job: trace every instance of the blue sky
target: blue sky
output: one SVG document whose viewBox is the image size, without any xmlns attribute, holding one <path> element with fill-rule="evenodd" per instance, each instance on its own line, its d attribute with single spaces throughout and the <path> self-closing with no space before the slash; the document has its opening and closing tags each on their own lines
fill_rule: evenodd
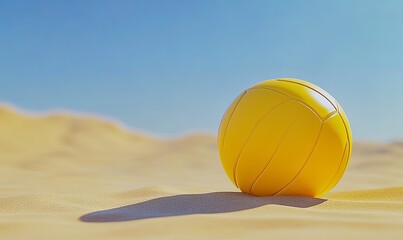
<svg viewBox="0 0 403 240">
<path fill-rule="evenodd" d="M 82 112 L 88 112 L 113 117 L 131 126 L 160 134 L 173 134 L 187 132 L 196 129 L 215 133 L 224 112 L 232 100 L 246 88 L 262 80 L 280 77 L 293 77 L 308 80 L 327 90 L 338 100 L 348 114 L 355 139 L 388 140 L 403 138 L 403 1 L 219 1 L 104 1 L 100 0 L 76 1 L 5 1 L 0 1 L 0 101 L 12 104 L 24 109 L 38 111 L 53 109 L 66 109 Z"/>
</svg>

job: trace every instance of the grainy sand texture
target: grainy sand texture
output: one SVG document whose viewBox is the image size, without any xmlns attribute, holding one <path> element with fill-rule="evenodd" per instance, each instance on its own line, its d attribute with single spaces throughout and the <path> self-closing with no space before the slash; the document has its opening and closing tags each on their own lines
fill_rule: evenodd
<svg viewBox="0 0 403 240">
<path fill-rule="evenodd" d="M 355 142 L 350 164 L 341 181 L 331 192 L 320 199 L 301 197 L 254 197 L 239 192 L 227 178 L 219 160 L 215 136 L 196 133 L 168 140 L 126 130 L 112 123 L 93 117 L 75 116 L 61 113 L 38 116 L 27 115 L 8 107 L 2 106 L 0 112 L 0 239 L 211 239 L 391 239 L 403 239 L 403 142 L 379 143 L 367 143 Z"/>
</svg>

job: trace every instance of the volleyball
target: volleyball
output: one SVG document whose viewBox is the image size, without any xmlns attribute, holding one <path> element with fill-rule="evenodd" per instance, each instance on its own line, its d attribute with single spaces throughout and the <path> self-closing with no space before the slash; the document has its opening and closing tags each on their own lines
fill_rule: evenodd
<svg viewBox="0 0 403 240">
<path fill-rule="evenodd" d="M 327 92 L 314 84 L 301 80 L 289 78 L 281 78 L 261 82 L 242 92 L 232 103 L 223 116 L 218 133 L 218 145 L 221 161 L 224 169 L 230 180 L 243 192 L 258 196 L 303 196 L 318 197 L 322 196 L 332 189 L 340 179 L 347 168 L 352 148 L 352 136 L 350 126 L 346 115 L 338 102 Z"/>
</svg>

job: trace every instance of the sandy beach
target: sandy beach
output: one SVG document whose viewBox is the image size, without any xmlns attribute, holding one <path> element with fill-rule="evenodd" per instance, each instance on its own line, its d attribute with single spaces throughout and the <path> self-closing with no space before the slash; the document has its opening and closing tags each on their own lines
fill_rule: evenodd
<svg viewBox="0 0 403 240">
<path fill-rule="evenodd" d="M 254 197 L 239 192 L 227 178 L 221 165 L 216 144 L 216 136 L 202 133 L 190 134 L 170 139 L 166 139 L 129 131 L 111 122 L 98 118 L 59 113 L 44 115 L 33 115 L 25 114 L 10 107 L 2 106 L 0 110 L 0 239 L 255 239 L 403 239 L 403 142 L 377 143 L 361 141 L 354 143 L 349 167 L 338 185 L 321 199 L 302 197 Z"/>
</svg>

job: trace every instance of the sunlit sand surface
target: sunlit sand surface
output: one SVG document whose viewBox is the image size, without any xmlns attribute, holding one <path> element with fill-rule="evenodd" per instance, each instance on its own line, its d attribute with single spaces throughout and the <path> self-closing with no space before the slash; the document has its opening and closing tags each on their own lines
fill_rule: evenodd
<svg viewBox="0 0 403 240">
<path fill-rule="evenodd" d="M 355 142 L 350 165 L 341 181 L 332 191 L 320 199 L 301 197 L 265 197 L 259 198 L 240 193 L 227 179 L 219 161 L 215 136 L 197 133 L 171 139 L 158 138 L 126 130 L 108 121 L 93 117 L 75 116 L 62 113 L 39 116 L 31 116 L 4 106 L 0 108 L 0 239 L 266 239 L 403 239 L 403 142 L 394 142 L 386 144 Z"/>
</svg>

